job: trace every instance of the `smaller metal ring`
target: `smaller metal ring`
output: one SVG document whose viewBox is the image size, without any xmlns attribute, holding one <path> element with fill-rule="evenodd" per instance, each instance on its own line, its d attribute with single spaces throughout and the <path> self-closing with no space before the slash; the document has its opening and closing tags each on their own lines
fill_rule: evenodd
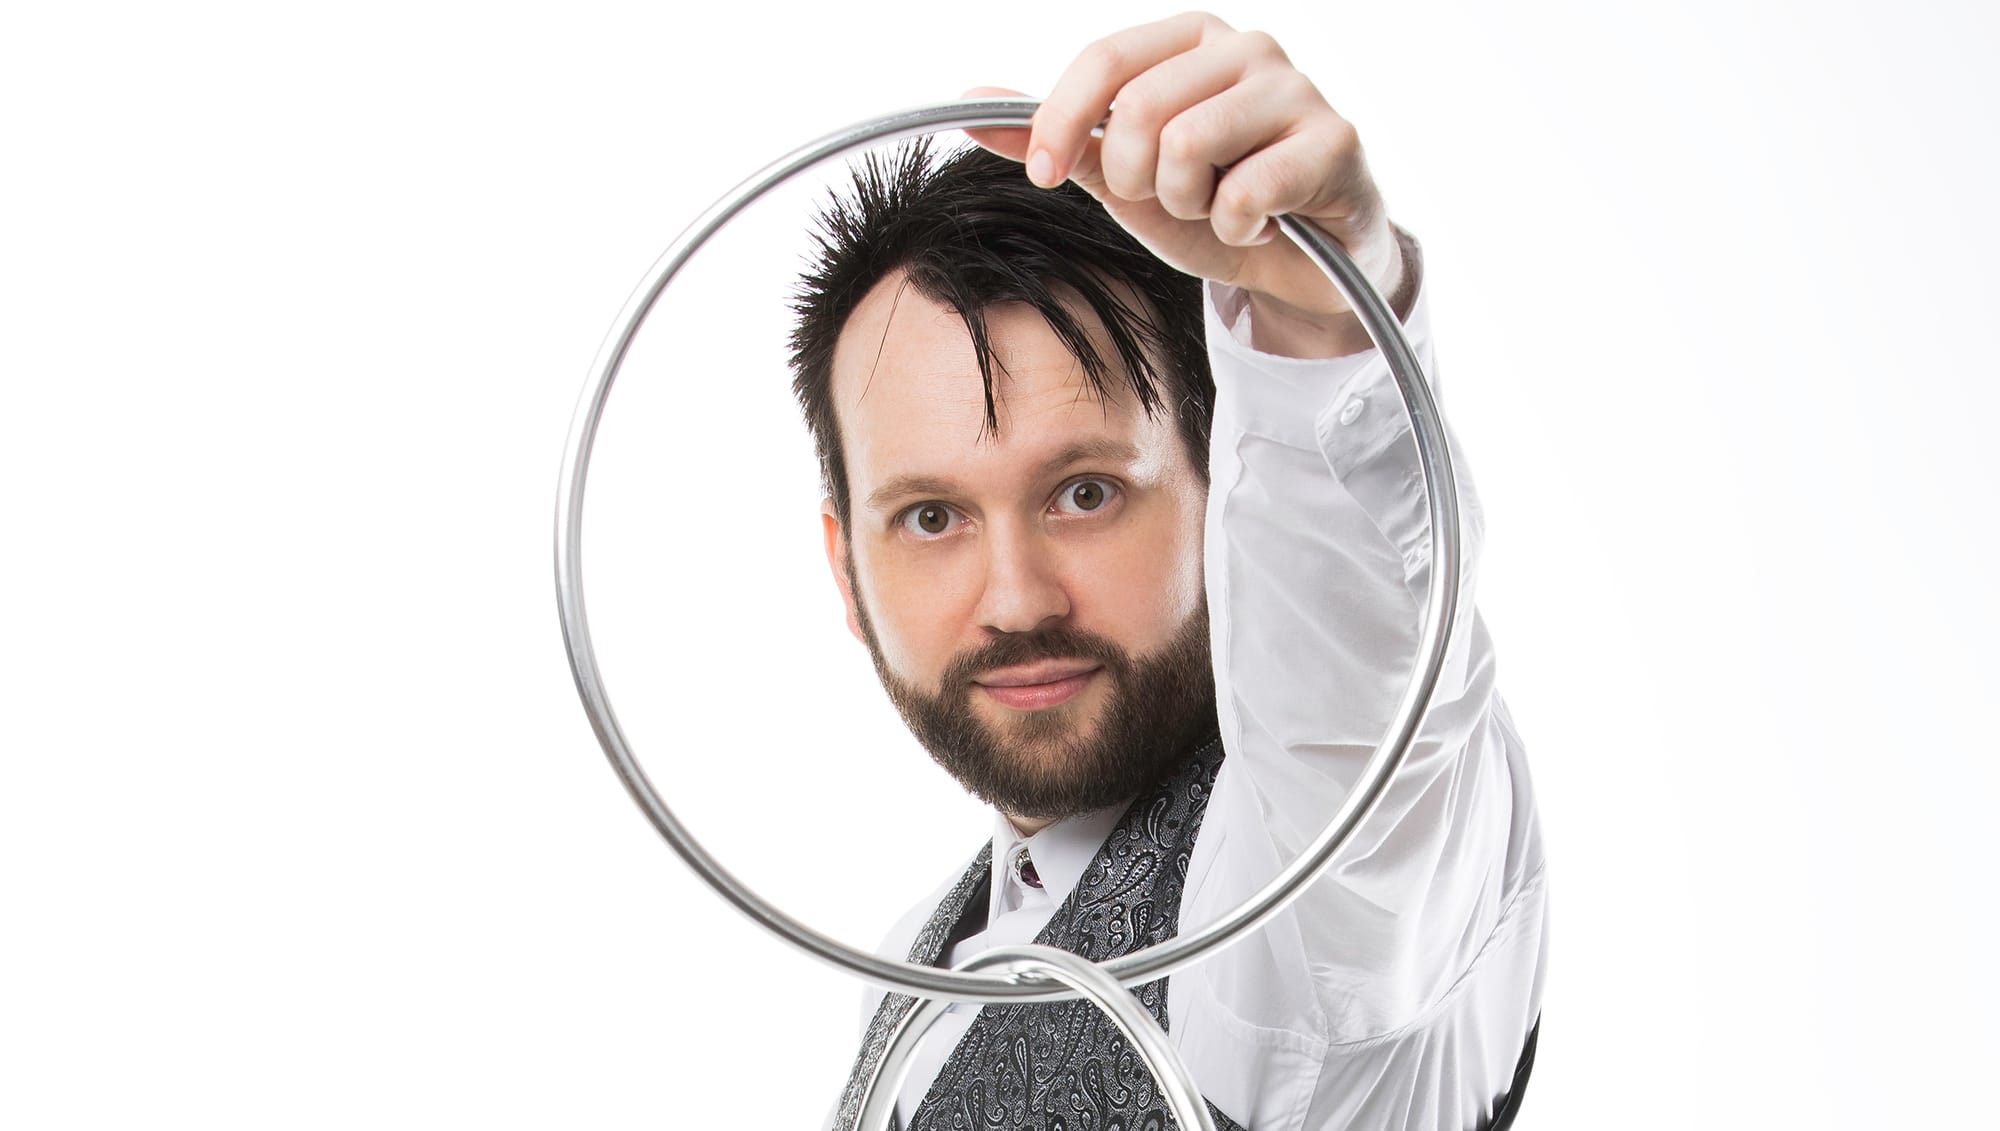
<svg viewBox="0 0 2000 1131">
<path fill-rule="evenodd" d="M 959 964 L 958 969 L 968 972 L 1003 966 L 1002 976 L 1020 980 L 1053 981 L 1068 986 L 1109 1016 L 1150 1070 L 1179 1126 L 1194 1131 L 1218 1131 L 1202 1094 L 1161 1027 L 1132 994 L 1095 963 L 1062 949 L 1032 943 L 988 949 Z M 932 999 L 915 1003 L 892 1031 L 860 1100 L 854 1131 L 886 1131 L 919 1041 L 947 1010 L 950 1003 Z"/>
</svg>

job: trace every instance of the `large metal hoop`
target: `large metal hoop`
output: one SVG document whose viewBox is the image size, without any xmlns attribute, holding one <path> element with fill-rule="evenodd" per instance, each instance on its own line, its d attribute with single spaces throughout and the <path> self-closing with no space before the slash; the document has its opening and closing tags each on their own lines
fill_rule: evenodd
<svg viewBox="0 0 2000 1131">
<path fill-rule="evenodd" d="M 581 522 L 590 453 L 613 381 L 640 326 L 676 273 L 715 232 L 766 192 L 808 168 L 867 146 L 952 129 L 1027 126 L 1038 102 L 1018 99 L 975 99 L 930 105 L 868 121 L 808 143 L 756 173 L 708 209 L 663 253 L 628 300 L 595 359 L 573 418 L 565 452 L 556 516 L 555 571 L 559 610 L 569 662 L 587 715 L 611 765 L 648 820 L 696 874 L 752 920 L 810 954 L 881 987 L 931 998 L 981 1003 L 1061 1000 L 1078 994 L 1046 976 L 950 971 L 875 957 L 814 930 L 765 901 L 724 868 L 683 827 L 642 771 L 618 723 L 593 649 L 581 582 Z M 1167 975 L 1247 934 L 1284 909 L 1323 869 L 1380 799 L 1407 755 L 1440 676 L 1457 609 L 1461 562 L 1457 493 L 1442 419 L 1413 351 L 1387 304 L 1337 244 L 1306 220 L 1285 215 L 1279 226 L 1328 273 L 1386 359 L 1411 419 L 1428 510 L 1432 561 L 1426 610 L 1410 683 L 1355 788 L 1304 852 L 1242 905 L 1200 930 L 1102 963 L 1106 974 L 1128 987 Z"/>
</svg>

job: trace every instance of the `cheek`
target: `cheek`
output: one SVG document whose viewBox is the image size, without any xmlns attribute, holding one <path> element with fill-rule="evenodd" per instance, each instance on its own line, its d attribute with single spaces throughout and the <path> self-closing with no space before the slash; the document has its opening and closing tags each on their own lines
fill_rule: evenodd
<svg viewBox="0 0 2000 1131">
<path fill-rule="evenodd" d="M 919 565 L 892 552 L 867 554 L 857 561 L 857 578 L 865 608 L 884 658 L 898 675 L 928 686 L 952 658 L 970 643 L 961 638 L 972 619 L 972 605 L 976 598 L 962 571 L 947 561 L 927 561 Z"/>
<path fill-rule="evenodd" d="M 1106 552 L 1081 574 L 1092 578 L 1095 590 L 1094 611 L 1079 610 L 1087 620 L 1101 620 L 1103 628 L 1135 650 L 1148 651 L 1166 643 L 1203 602 L 1202 511 L 1198 502 L 1191 506 L 1181 504 L 1162 518 L 1105 547 Z"/>
</svg>

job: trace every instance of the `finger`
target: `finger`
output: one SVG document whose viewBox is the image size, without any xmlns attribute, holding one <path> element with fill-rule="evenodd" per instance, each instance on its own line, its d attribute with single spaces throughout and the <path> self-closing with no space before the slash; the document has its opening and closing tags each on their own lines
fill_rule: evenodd
<svg viewBox="0 0 2000 1131">
<path fill-rule="evenodd" d="M 1379 224 L 1383 216 L 1382 202 L 1370 179 L 1354 131 L 1343 120 L 1293 134 L 1255 152 L 1234 165 L 1222 177 L 1211 198 L 1209 221 L 1218 239 L 1235 247 L 1265 242 L 1275 233 L 1274 218 L 1289 212 L 1313 217 L 1352 252 L 1357 240 Z"/>
<path fill-rule="evenodd" d="M 1117 199 L 1105 186 L 1101 171 L 1101 142 L 1092 137 L 1072 165 L 1067 179 L 1085 190 L 1101 202 L 1109 203 Z"/>
<path fill-rule="evenodd" d="M 1091 131 L 1104 119 L 1117 92 L 1131 80 L 1157 64 L 1200 45 L 1205 38 L 1230 30 L 1220 20 L 1202 13 L 1189 13 L 1122 31 L 1091 44 L 1071 63 L 1035 115 L 1027 162 L 1030 179 L 1047 188 L 1069 176 L 1091 141 Z"/>
<path fill-rule="evenodd" d="M 1145 71 L 1117 91 L 1113 110 L 1105 121 L 1101 148 L 1103 177 L 1109 192 L 1125 200 L 1145 200 L 1155 197 L 1155 176 L 1159 158 L 1159 134 L 1166 124 L 1191 107 L 1219 95 L 1241 80 L 1254 55 L 1241 44 L 1242 37 L 1232 35 L 1173 57 Z"/>
<path fill-rule="evenodd" d="M 1337 118 L 1304 77 L 1290 70 L 1259 70 L 1218 96 L 1188 108 L 1162 127 L 1155 190 L 1164 209 L 1182 219 L 1197 219 L 1210 215 L 1210 202 L 1217 189 L 1218 173 L 1284 138 Z"/>
<path fill-rule="evenodd" d="M 1028 130 L 1024 127 L 995 127 L 964 130 L 967 137 L 987 150 L 1016 161 L 1025 161 L 1029 138 Z M 1003 97 L 1008 98 L 1027 98 L 1022 92 L 1000 87 L 982 86 L 967 90 L 961 97 L 966 99 Z"/>
</svg>

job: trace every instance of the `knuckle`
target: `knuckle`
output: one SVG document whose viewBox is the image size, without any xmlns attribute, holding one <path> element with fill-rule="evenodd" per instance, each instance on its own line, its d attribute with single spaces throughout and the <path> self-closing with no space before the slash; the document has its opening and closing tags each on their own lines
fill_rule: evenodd
<svg viewBox="0 0 2000 1131">
<path fill-rule="evenodd" d="M 1233 30 L 1225 21 L 1210 12 L 1199 10 L 1188 10 L 1175 17 L 1176 21 L 1188 26 L 1193 30 L 1208 34 Z"/>
<path fill-rule="evenodd" d="M 1316 109 L 1326 107 L 1326 101 L 1310 78 L 1293 68 L 1277 78 L 1277 96 Z"/>
<path fill-rule="evenodd" d="M 1157 82 L 1149 73 L 1130 80 L 1117 91 L 1112 104 L 1121 126 L 1157 132 L 1161 124 L 1160 101 Z"/>
<path fill-rule="evenodd" d="M 1171 121 L 1160 131 L 1159 138 L 1160 155 L 1162 160 L 1183 163 L 1191 163 L 1202 158 L 1201 132 L 1184 115 Z"/>
<path fill-rule="evenodd" d="M 1092 42 L 1083 49 L 1078 59 L 1087 67 L 1099 72 L 1112 73 L 1123 69 L 1127 55 L 1125 50 L 1112 38 L 1107 37 Z"/>
<path fill-rule="evenodd" d="M 1251 30 L 1238 33 L 1241 42 L 1251 56 L 1263 60 L 1289 61 L 1280 44 L 1270 33 L 1259 30 Z"/>
<path fill-rule="evenodd" d="M 1335 159 L 1343 163 L 1350 163 L 1358 158 L 1361 152 L 1361 146 L 1358 132 L 1352 124 L 1344 119 L 1336 117 L 1326 128 L 1326 148 Z"/>
</svg>

